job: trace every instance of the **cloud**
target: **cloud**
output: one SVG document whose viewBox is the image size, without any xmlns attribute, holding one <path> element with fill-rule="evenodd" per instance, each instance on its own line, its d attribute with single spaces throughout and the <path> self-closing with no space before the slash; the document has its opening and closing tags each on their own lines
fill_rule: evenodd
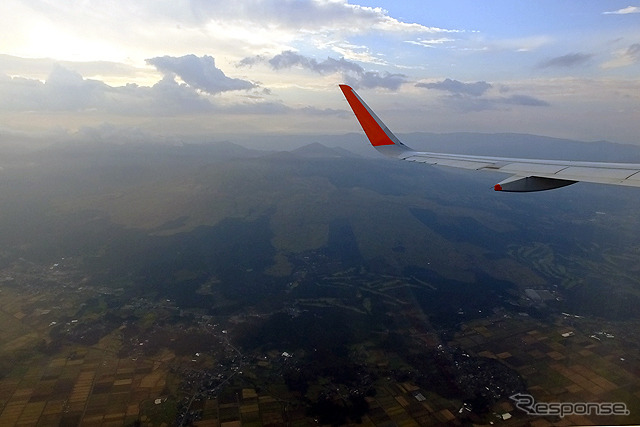
<svg viewBox="0 0 640 427">
<path fill-rule="evenodd" d="M 320 62 L 312 58 L 309 58 L 291 51 L 285 51 L 268 60 L 268 62 L 274 70 L 278 70 L 290 68 L 297 66 L 303 68 L 308 69 L 323 75 L 339 72 L 349 72 L 360 73 L 364 72 L 363 68 L 356 63 L 345 60 L 344 58 L 336 59 L 329 57 L 325 60 Z"/>
<path fill-rule="evenodd" d="M 626 49 L 618 51 L 614 53 L 614 59 L 602 64 L 602 68 L 608 69 L 613 68 L 618 68 L 631 65 L 635 63 L 640 62 L 640 43 L 636 43 L 631 45 Z"/>
<path fill-rule="evenodd" d="M 637 43 L 632 45 L 627 49 L 626 54 L 629 57 L 636 62 L 640 60 L 640 43 Z"/>
<path fill-rule="evenodd" d="M 391 90 L 396 90 L 408 80 L 404 74 L 397 74 L 385 72 L 379 72 L 375 71 L 373 72 L 366 72 L 360 75 L 345 75 L 345 83 L 346 83 L 356 88 L 383 88 Z"/>
<path fill-rule="evenodd" d="M 535 35 L 535 36 L 508 38 L 485 41 L 481 38 L 469 48 L 464 49 L 476 51 L 504 51 L 529 52 L 537 50 L 553 42 L 553 37 L 546 35 Z"/>
<path fill-rule="evenodd" d="M 112 77 L 119 78 L 123 76 L 134 77 L 140 74 L 144 74 L 146 71 L 123 63 L 104 61 L 85 61 L 81 62 L 61 61 L 50 58 L 25 58 L 4 54 L 0 54 L 0 73 L 11 75 L 25 76 L 46 78 L 54 67 L 59 66 L 72 70 L 86 76 L 91 76 Z"/>
<path fill-rule="evenodd" d="M 56 64 L 45 81 L 16 77 L 0 76 L 0 98 L 4 100 L 0 105 L 0 109 L 7 111 L 82 112 L 89 113 L 96 112 L 126 115 L 158 115 L 162 116 L 209 112 L 214 109 L 213 104 L 189 85 L 177 83 L 172 76 L 166 76 L 152 86 L 140 86 L 136 84 L 129 84 L 122 86 L 110 86 L 101 81 L 84 78 L 78 73 Z"/>
<path fill-rule="evenodd" d="M 419 37 L 436 39 L 442 35 L 465 33 L 460 29 L 434 27 L 406 19 L 392 17 L 389 11 L 376 7 L 361 6 L 347 0 L 244 0 L 232 1 L 210 0 L 137 0 L 133 2 L 126 0 L 67 2 L 41 0 L 15 1 L 0 3 L 0 23 L 5 24 L 6 53 L 35 58 L 52 57 L 57 60 L 110 61 L 116 62 L 126 58 L 127 63 L 138 67 L 143 59 L 163 55 L 178 57 L 186 53 L 209 54 L 214 46 L 218 65 L 256 54 L 274 54 L 284 50 L 314 48 L 336 56 L 363 62 L 380 63 L 382 45 L 370 42 L 369 38 L 394 42 Z M 352 49 L 353 37 L 360 43 L 369 45 L 363 49 Z M 146 83 L 142 77 L 139 83 Z M 83 74 L 97 76 L 101 74 Z"/>
<path fill-rule="evenodd" d="M 627 7 L 614 11 L 607 11 L 602 13 L 605 14 L 611 14 L 618 15 L 631 14 L 640 13 L 640 7 L 634 6 L 627 6 Z"/>
<path fill-rule="evenodd" d="M 496 104 L 516 105 L 525 106 L 534 106 L 536 107 L 547 106 L 551 105 L 545 101 L 531 96 L 525 95 L 512 95 L 508 97 L 501 97 L 490 100 Z"/>
<path fill-rule="evenodd" d="M 166 75 L 176 75 L 181 78 L 184 82 L 194 88 L 201 90 L 210 94 L 216 94 L 227 91 L 240 90 L 248 90 L 256 87 L 256 85 L 250 82 L 245 80 L 227 77 L 220 69 L 215 66 L 215 58 L 206 55 L 201 57 L 192 54 L 179 57 L 166 56 L 147 59 L 146 62 L 153 66 Z"/>
<path fill-rule="evenodd" d="M 0 75 L 0 98 L 4 100 L 0 105 L 0 110 L 31 111 L 104 112 L 114 114 L 143 115 L 180 115 L 213 111 L 216 107 L 205 94 L 218 94 L 226 91 L 255 89 L 254 84 L 245 80 L 230 78 L 215 66 L 214 57 L 187 55 L 182 57 L 161 57 L 149 59 L 148 62 L 164 73 L 164 77 L 151 86 L 142 86 L 131 83 L 120 86 L 112 86 L 98 80 L 84 78 L 81 74 L 57 63 L 53 64 L 51 72 L 43 81 L 33 79 Z M 25 65 L 10 57 L 3 57 L 0 64 L 5 63 L 7 68 Z M 184 83 L 175 82 L 175 76 L 179 76 Z M 85 68 L 90 68 L 85 64 L 79 64 Z"/>
<path fill-rule="evenodd" d="M 453 42 L 456 40 L 448 37 L 441 37 L 439 38 L 427 39 L 423 39 L 419 38 L 416 40 L 409 40 L 405 41 L 406 43 L 424 47 L 431 48 L 435 46 Z"/>
<path fill-rule="evenodd" d="M 388 66 L 388 63 L 378 55 L 374 54 L 368 46 L 364 45 L 358 45 L 350 43 L 343 39 L 341 40 L 335 40 L 328 42 L 316 43 L 316 47 L 322 50 L 329 49 L 342 58 L 351 61 L 370 64 L 374 64 Z"/>
<path fill-rule="evenodd" d="M 480 81 L 473 83 L 465 83 L 447 78 L 443 81 L 435 83 L 420 83 L 416 84 L 416 87 L 422 87 L 430 89 L 440 90 L 450 92 L 456 94 L 461 94 L 475 96 L 482 96 L 486 91 L 492 87 L 492 85 L 484 81 Z"/>
<path fill-rule="evenodd" d="M 191 5 L 195 17 L 209 21 L 219 21 L 224 22 L 231 19 L 238 22 L 250 21 L 255 25 L 281 29 L 298 30 L 325 33 L 341 32 L 352 33 L 388 32 L 401 33 L 438 33 L 459 32 L 455 30 L 424 26 L 420 24 L 402 21 L 391 17 L 386 10 L 378 7 L 374 8 L 350 3 L 345 0 L 254 0 L 213 2 L 209 0 L 192 0 Z"/>
<path fill-rule="evenodd" d="M 23 7 L 32 13 L 54 17 L 61 25 L 77 27 L 79 17 L 84 17 L 84 24 L 90 27 L 83 30 L 90 34 L 98 24 L 100 29 L 109 30 L 108 26 L 123 20 L 149 26 L 164 25 L 167 29 L 179 23 L 182 28 L 197 28 L 205 30 L 212 25 L 220 24 L 244 27 L 249 23 L 254 28 L 267 28 L 273 30 L 302 31 L 317 33 L 345 33 L 354 34 L 387 32 L 394 33 L 456 33 L 462 30 L 440 28 L 397 19 L 390 16 L 388 11 L 379 7 L 371 7 L 352 4 L 347 0 L 246 0 L 232 1 L 210 0 L 175 0 L 171 1 L 139 0 L 133 4 L 128 0 L 111 0 L 108 4 L 101 2 L 83 2 L 72 4 L 40 0 L 27 2 Z M 135 28 L 110 28 L 113 33 L 136 30 Z M 165 34 L 152 34 L 161 37 Z"/>
<path fill-rule="evenodd" d="M 526 95 L 513 95 L 506 97 L 471 97 L 460 95 L 451 95 L 440 98 L 444 105 L 451 109 L 465 113 L 482 111 L 503 109 L 507 106 L 542 107 L 546 107 L 551 105 L 545 101 Z"/>
<path fill-rule="evenodd" d="M 565 55 L 549 59 L 538 64 L 538 68 L 572 67 L 576 66 L 581 65 L 589 61 L 593 56 L 592 54 L 578 53 L 571 53 Z"/>
<path fill-rule="evenodd" d="M 111 88 L 100 81 L 86 80 L 79 74 L 56 64 L 44 83 L 38 80 L 16 77 L 12 78 L 6 75 L 0 77 L 0 98 L 4 100 L 0 105 L 0 109 L 6 110 L 29 111 L 45 110 L 50 111 L 81 111 L 90 108 L 94 105 L 104 103 Z"/>
<path fill-rule="evenodd" d="M 210 112 L 214 110 L 213 104 L 207 99 L 199 95 L 192 87 L 185 84 L 179 84 L 174 80 L 172 76 L 166 76 L 151 87 L 147 87 L 134 85 L 128 85 L 123 88 L 117 89 L 120 96 L 125 90 L 127 97 L 119 108 L 119 111 L 129 110 L 133 107 L 140 106 L 140 110 L 143 114 L 156 115 L 182 115 L 204 113 Z"/>
<path fill-rule="evenodd" d="M 212 111 L 213 106 L 209 100 L 200 96 L 194 89 L 185 84 L 179 84 L 170 77 L 166 77 L 150 87 L 133 84 L 117 87 L 110 86 L 100 81 L 83 78 L 80 74 L 57 65 L 43 83 L 39 80 L 5 76 L 0 77 L 0 98 L 4 99 L 0 106 L 1 111 L 28 111 L 90 113 L 96 112 L 126 115 L 182 115 L 192 113 Z"/>
<path fill-rule="evenodd" d="M 266 90 L 254 91 L 234 100 L 220 100 L 189 84 L 176 82 L 173 73 L 168 73 L 161 79 L 151 86 L 142 86 L 132 83 L 121 86 L 111 86 L 101 81 L 84 78 L 81 74 L 56 64 L 44 82 L 37 80 L 0 74 L 0 112 L 53 113 L 70 113 L 78 117 L 104 115 L 132 117 L 180 117 L 203 114 L 235 115 L 256 114 L 264 115 L 283 114 L 322 115 L 333 115 L 341 113 L 330 109 L 321 109 L 310 106 L 290 107 L 279 101 L 271 101 L 264 97 Z M 229 87 L 237 83 L 235 79 L 225 78 L 221 80 Z M 371 84 L 366 75 L 363 78 L 363 84 Z M 205 83 L 213 83 L 205 79 Z"/>
<path fill-rule="evenodd" d="M 517 94 L 508 96 L 486 96 L 486 93 L 494 86 L 489 83 L 482 81 L 470 83 L 466 83 L 448 78 L 442 81 L 433 83 L 417 83 L 415 87 L 419 87 L 447 92 L 448 94 L 441 97 L 440 99 L 443 104 L 452 109 L 463 112 L 471 112 L 489 110 L 494 110 L 504 106 L 532 106 L 536 107 L 549 106 L 548 102 L 530 96 Z M 500 93 L 508 92 L 508 88 L 501 86 Z"/>
<path fill-rule="evenodd" d="M 285 51 L 271 58 L 260 56 L 246 58 L 240 61 L 239 66 L 250 66 L 262 63 L 267 63 L 273 70 L 282 70 L 297 67 L 315 72 L 322 75 L 341 74 L 341 80 L 346 83 L 356 88 L 384 88 L 392 90 L 397 90 L 400 86 L 408 81 L 406 75 L 375 71 L 367 71 L 361 66 L 344 58 L 336 59 L 329 57 L 322 61 L 302 55 L 292 51 Z"/>
</svg>

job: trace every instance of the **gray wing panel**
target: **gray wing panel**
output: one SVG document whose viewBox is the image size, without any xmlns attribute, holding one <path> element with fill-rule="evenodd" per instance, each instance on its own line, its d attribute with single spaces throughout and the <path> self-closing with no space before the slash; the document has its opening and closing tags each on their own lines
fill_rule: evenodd
<svg viewBox="0 0 640 427">
<path fill-rule="evenodd" d="M 399 157 L 405 160 L 423 163 L 469 169 L 493 171 L 512 174 L 517 177 L 541 177 L 559 180 L 574 181 L 633 186 L 640 187 L 640 164 L 587 162 L 507 158 L 500 157 L 474 156 L 420 152 L 409 152 L 404 156 Z"/>
</svg>

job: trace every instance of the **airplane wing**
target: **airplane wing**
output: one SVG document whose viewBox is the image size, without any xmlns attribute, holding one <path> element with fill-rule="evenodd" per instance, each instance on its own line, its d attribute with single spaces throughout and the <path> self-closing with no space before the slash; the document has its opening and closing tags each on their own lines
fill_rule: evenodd
<svg viewBox="0 0 640 427">
<path fill-rule="evenodd" d="M 373 147 L 386 156 L 408 161 L 476 170 L 483 170 L 507 173 L 513 175 L 494 186 L 495 191 L 521 192 L 542 191 L 566 186 L 579 181 L 640 187 L 640 164 L 590 162 L 574 161 L 529 159 L 465 155 L 414 151 L 399 140 L 350 86 L 339 85 Z"/>
</svg>

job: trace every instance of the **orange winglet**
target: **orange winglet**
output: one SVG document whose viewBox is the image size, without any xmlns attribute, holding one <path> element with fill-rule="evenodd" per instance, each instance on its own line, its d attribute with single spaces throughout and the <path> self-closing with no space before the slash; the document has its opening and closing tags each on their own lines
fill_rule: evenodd
<svg viewBox="0 0 640 427">
<path fill-rule="evenodd" d="M 373 146 L 394 145 L 394 141 L 389 137 L 374 115 L 356 94 L 350 86 L 346 85 L 339 85 L 346 99 L 353 111 L 369 140 Z"/>
</svg>

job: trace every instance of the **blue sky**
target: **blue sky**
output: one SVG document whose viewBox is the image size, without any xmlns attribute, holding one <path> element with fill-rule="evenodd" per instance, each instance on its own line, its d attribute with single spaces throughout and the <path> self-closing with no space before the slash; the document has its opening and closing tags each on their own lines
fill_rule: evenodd
<svg viewBox="0 0 640 427">
<path fill-rule="evenodd" d="M 110 1 L 4 0 L 0 5 L 0 24 L 4 30 L 0 45 L 0 136 L 48 140 L 97 138 L 102 139 L 172 141 L 184 138 L 233 139 L 234 135 L 341 133 L 360 131 L 336 85 L 351 83 L 395 132 L 519 132 L 586 140 L 640 143 L 640 3 L 609 1 L 374 1 L 315 0 L 168 0 Z"/>
<path fill-rule="evenodd" d="M 390 15 L 407 22 L 417 22 L 445 28 L 456 28 L 471 31 L 475 30 L 494 37 L 513 37 L 534 36 L 542 34 L 566 34 L 592 32 L 596 26 L 601 31 L 618 31 L 622 26 L 631 29 L 637 26 L 637 21 L 626 19 L 610 19 L 615 15 L 602 13 L 620 10 L 629 5 L 628 1 L 608 1 L 586 0 L 582 1 L 552 0 L 540 0 L 535 2 L 490 0 L 484 1 L 465 0 L 448 2 L 422 1 L 360 1 L 361 5 L 386 9 Z"/>
</svg>

